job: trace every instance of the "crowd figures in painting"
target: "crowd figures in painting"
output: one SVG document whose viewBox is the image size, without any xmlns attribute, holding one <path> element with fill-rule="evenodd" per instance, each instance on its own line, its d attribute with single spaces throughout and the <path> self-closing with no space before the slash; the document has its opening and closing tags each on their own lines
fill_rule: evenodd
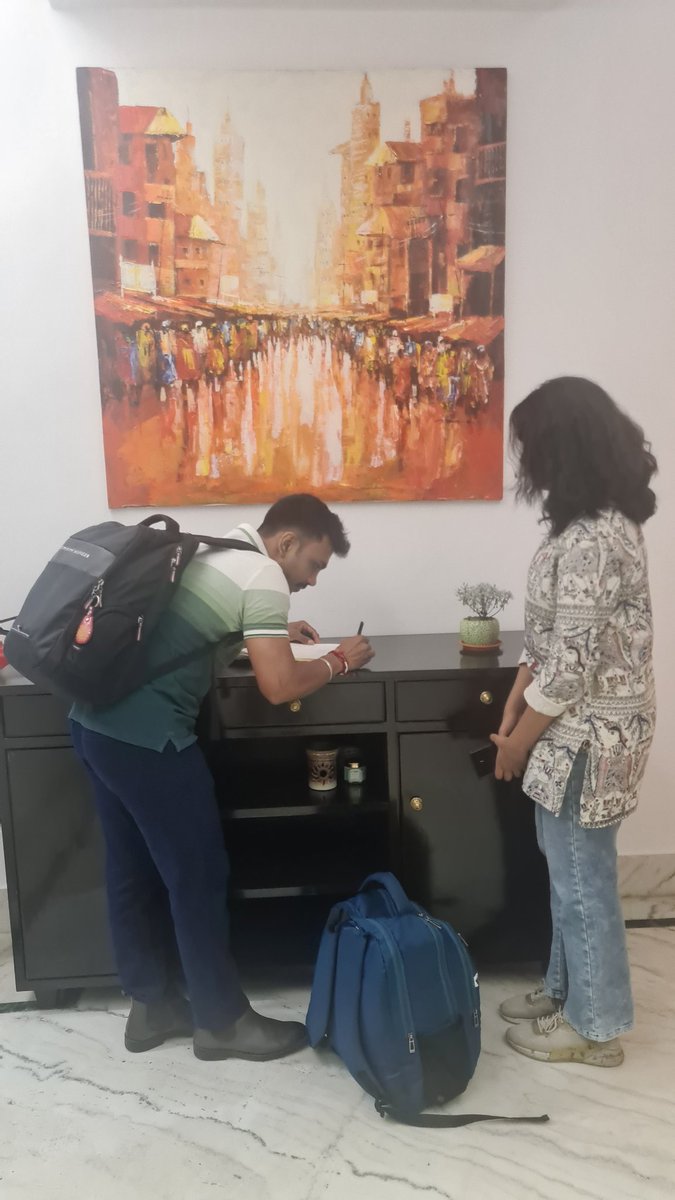
<svg viewBox="0 0 675 1200">
<path fill-rule="evenodd" d="M 347 93 L 356 86 L 349 141 L 324 147 L 331 166 L 337 161 L 337 200 L 330 203 L 330 176 L 315 190 L 298 182 L 307 204 L 291 224 L 271 154 L 268 181 L 245 185 L 245 143 L 227 111 L 204 137 L 211 174 L 202 168 L 194 126 L 167 107 L 119 103 L 123 87 L 136 99 L 140 85 L 101 69 L 80 69 L 78 83 L 110 506 L 270 501 L 286 491 L 308 489 L 328 500 L 495 499 L 502 495 L 504 235 L 506 72 L 488 69 L 447 76 L 437 93 L 419 101 L 420 137 L 413 141 L 410 122 L 404 122 L 402 141 L 382 140 L 382 118 L 371 80 L 333 74 Z M 282 76 L 290 92 L 311 89 L 314 74 Z M 232 95 L 244 89 L 244 76 L 229 76 Z M 422 89 L 428 72 L 414 72 L 411 79 Z M 307 172 L 321 170 L 310 156 Z"/>
</svg>

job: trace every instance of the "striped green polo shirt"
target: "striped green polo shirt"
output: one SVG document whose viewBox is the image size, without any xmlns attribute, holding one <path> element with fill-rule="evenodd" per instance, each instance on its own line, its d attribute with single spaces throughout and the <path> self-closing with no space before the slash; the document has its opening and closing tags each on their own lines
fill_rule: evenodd
<svg viewBox="0 0 675 1200">
<path fill-rule="evenodd" d="M 262 539 L 251 526 L 243 523 L 226 536 L 253 543 L 263 552 L 259 555 L 246 551 L 209 549 L 199 552 L 184 571 L 172 603 L 160 620 L 147 649 L 150 670 L 162 663 L 211 643 L 215 653 L 206 653 L 185 666 L 157 678 L 108 709 L 93 709 L 88 705 L 76 702 L 71 711 L 71 718 L 91 730 L 128 743 L 160 751 L 171 741 L 178 751 L 196 741 L 195 725 L 200 707 L 210 687 L 214 654 L 224 666 L 233 660 L 241 650 L 244 639 L 259 637 L 288 637 L 289 587 L 280 565 L 268 556 Z"/>
</svg>

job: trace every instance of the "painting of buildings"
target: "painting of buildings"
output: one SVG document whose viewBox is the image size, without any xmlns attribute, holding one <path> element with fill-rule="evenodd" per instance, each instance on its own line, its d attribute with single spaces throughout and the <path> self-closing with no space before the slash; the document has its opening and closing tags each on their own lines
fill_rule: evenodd
<svg viewBox="0 0 675 1200">
<path fill-rule="evenodd" d="M 109 502 L 110 507 L 269 502 L 288 491 L 310 490 L 327 500 L 498 499 L 502 496 L 506 136 L 506 72 L 500 69 L 350 73 L 229 73 L 220 77 L 80 68 L 77 77 Z"/>
</svg>

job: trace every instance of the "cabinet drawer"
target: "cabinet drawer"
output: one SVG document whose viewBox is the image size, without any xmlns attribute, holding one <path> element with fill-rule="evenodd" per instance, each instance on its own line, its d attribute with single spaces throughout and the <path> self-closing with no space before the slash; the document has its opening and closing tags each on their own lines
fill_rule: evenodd
<svg viewBox="0 0 675 1200">
<path fill-rule="evenodd" d="M 301 700 L 279 705 L 271 705 L 255 687 L 239 687 L 217 691 L 217 703 L 220 722 L 224 728 L 259 727 L 272 727 L 377 723 L 385 720 L 385 701 L 383 684 L 374 682 L 354 684 L 341 684 L 326 688 Z"/>
<path fill-rule="evenodd" d="M 68 716 L 69 706 L 68 702 L 51 695 L 4 697 L 2 701 L 4 718 L 4 733 L 7 738 L 11 738 L 68 735 Z"/>
<path fill-rule="evenodd" d="M 399 722 L 418 721 L 442 721 L 447 723 L 449 729 L 468 732 L 496 727 L 511 685 L 510 680 L 504 682 L 477 676 L 471 679 L 411 681 L 397 683 L 396 691 L 396 717 Z"/>
</svg>

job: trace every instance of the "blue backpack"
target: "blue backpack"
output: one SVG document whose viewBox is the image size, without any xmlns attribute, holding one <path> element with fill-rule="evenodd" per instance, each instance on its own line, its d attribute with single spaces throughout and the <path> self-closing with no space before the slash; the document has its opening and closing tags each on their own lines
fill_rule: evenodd
<svg viewBox="0 0 675 1200">
<path fill-rule="evenodd" d="M 390 873 L 369 875 L 356 896 L 333 907 L 321 940 L 306 1024 L 312 1047 L 324 1041 L 339 1055 L 357 1082 L 374 1097 L 376 1110 L 406 1124 L 427 1127 L 453 1127 L 490 1119 L 543 1122 L 549 1117 L 505 1118 L 474 1114 L 454 1116 L 423 1114 L 424 1107 L 439 1105 L 463 1093 L 474 1073 L 480 1052 L 480 1000 L 477 976 L 464 942 L 449 925 L 431 917 L 421 906 L 410 901 L 397 879 Z"/>
</svg>

